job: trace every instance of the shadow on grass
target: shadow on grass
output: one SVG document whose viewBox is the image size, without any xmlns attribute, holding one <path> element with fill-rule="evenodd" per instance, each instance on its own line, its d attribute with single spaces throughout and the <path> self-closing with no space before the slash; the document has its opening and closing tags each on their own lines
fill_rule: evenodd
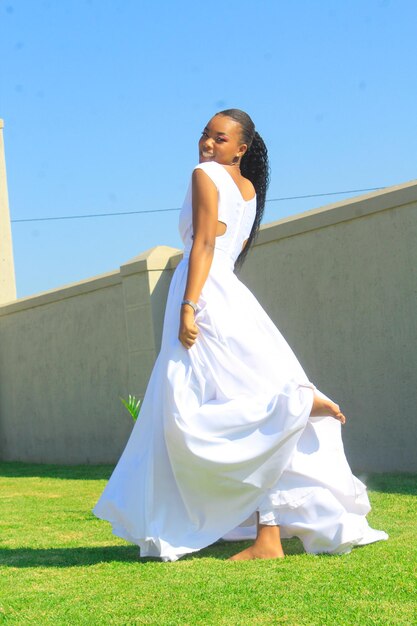
<svg viewBox="0 0 417 626">
<path fill-rule="evenodd" d="M 366 484 L 369 491 L 407 495 L 417 495 L 417 474 L 368 474 L 364 473 L 356 475 Z"/>
<path fill-rule="evenodd" d="M 0 477 L 40 477 L 79 480 L 100 480 L 109 478 L 115 466 L 107 464 L 97 465 L 69 465 L 47 464 L 37 464 L 18 462 L 0 462 Z"/>
<path fill-rule="evenodd" d="M 150 563 L 162 563 L 159 558 L 139 558 L 139 548 L 134 545 L 121 546 L 79 547 L 69 548 L 56 548 L 36 549 L 32 548 L 0 549 L 0 566 L 19 568 L 54 567 L 63 568 L 95 565 L 99 563 L 122 562 L 135 562 L 139 565 Z M 224 561 L 237 552 L 248 546 L 251 542 L 219 542 L 197 552 L 183 557 L 181 561 L 204 558 L 212 558 Z M 305 552 L 299 540 L 289 540 L 283 542 L 285 552 L 288 556 Z"/>
<path fill-rule="evenodd" d="M 32 548 L 0 549 L 0 565 L 17 568 L 40 567 L 68 567 L 92 565 L 103 562 L 121 561 L 125 562 L 138 560 L 138 547 L 129 545 L 127 546 L 112 546 L 61 548 L 54 548 L 36 549 Z"/>
</svg>

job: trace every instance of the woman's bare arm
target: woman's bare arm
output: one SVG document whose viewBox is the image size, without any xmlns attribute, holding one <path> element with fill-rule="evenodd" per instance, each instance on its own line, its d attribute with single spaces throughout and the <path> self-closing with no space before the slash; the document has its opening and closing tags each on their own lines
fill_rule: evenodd
<svg viewBox="0 0 417 626">
<path fill-rule="evenodd" d="M 218 193 L 214 184 L 204 171 L 197 169 L 193 171 L 192 182 L 193 237 L 189 259 L 187 281 L 183 298 L 197 303 L 210 269 L 214 253 L 215 242 L 218 220 Z M 194 312 L 191 306 L 183 305 L 181 309 L 179 339 L 186 348 L 190 348 L 195 342 L 198 332 L 194 319 Z"/>
<path fill-rule="evenodd" d="M 218 211 L 218 197 L 217 190 L 214 184 L 204 171 L 198 169 L 193 171 L 192 185 L 193 229 L 193 244 L 190 253 L 188 275 L 184 298 L 197 302 L 209 272 L 214 252 Z"/>
</svg>

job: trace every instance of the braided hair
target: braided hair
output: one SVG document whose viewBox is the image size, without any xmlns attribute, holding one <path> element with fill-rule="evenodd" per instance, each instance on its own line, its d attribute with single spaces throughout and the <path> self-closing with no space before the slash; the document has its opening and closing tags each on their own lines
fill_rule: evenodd
<svg viewBox="0 0 417 626">
<path fill-rule="evenodd" d="M 248 148 L 241 160 L 240 167 L 242 175 L 250 180 L 254 186 L 257 198 L 256 205 L 256 213 L 254 222 L 247 242 L 244 248 L 240 253 L 235 264 L 235 269 L 240 269 L 248 253 L 258 234 L 264 211 L 267 190 L 269 183 L 269 178 L 270 172 L 268 158 L 268 152 L 264 141 L 255 129 L 255 125 L 249 115 L 240 109 L 227 109 L 216 114 L 230 118 L 239 123 L 241 127 L 241 138 L 243 143 L 247 144 Z"/>
</svg>

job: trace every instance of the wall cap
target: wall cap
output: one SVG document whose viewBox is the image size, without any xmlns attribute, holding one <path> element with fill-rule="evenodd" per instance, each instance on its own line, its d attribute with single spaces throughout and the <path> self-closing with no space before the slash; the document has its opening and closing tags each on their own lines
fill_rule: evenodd
<svg viewBox="0 0 417 626">
<path fill-rule="evenodd" d="M 162 245 L 148 249 L 137 256 L 128 261 L 119 268 L 122 276 L 149 271 L 162 271 L 168 269 L 173 269 L 172 262 L 172 258 L 182 253 L 180 249 Z"/>
<path fill-rule="evenodd" d="M 379 212 L 417 202 L 417 179 L 408 182 L 385 188 L 381 190 L 343 200 L 275 221 L 261 226 L 255 245 L 261 245 L 274 240 L 282 239 L 329 226 L 367 216 Z"/>
<path fill-rule="evenodd" d="M 0 306 L 0 317 L 19 311 L 60 301 L 73 297 L 116 285 L 121 283 L 120 272 L 116 270 L 93 277 L 76 282 L 30 296 L 18 299 L 9 303 L 6 303 Z"/>
</svg>

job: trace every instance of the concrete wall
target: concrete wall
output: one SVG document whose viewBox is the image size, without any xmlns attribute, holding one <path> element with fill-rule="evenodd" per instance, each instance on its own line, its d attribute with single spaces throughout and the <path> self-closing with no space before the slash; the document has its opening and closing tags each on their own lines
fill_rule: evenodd
<svg viewBox="0 0 417 626">
<path fill-rule="evenodd" d="M 417 439 L 417 183 L 413 182 L 279 221 L 262 229 L 251 258 L 243 268 L 241 278 L 256 295 L 293 348 L 312 382 L 340 405 L 349 420 L 343 431 L 347 455 L 353 467 L 363 470 L 382 471 L 417 471 L 416 443 Z"/>
<path fill-rule="evenodd" d="M 416 439 L 417 373 L 417 187 L 416 181 L 315 210 L 264 226 L 240 276 L 254 293 L 290 343 L 312 381 L 341 405 L 349 420 L 343 431 L 347 456 L 356 471 L 417 471 Z M 141 255 L 114 273 L 0 307 L 0 459 L 68 463 L 116 462 L 130 432 L 133 423 L 117 397 L 129 394 L 143 395 L 160 342 L 165 301 L 172 273 L 182 253 L 162 246 Z"/>
<path fill-rule="evenodd" d="M 160 344 L 160 312 L 163 308 L 171 273 L 170 258 L 175 249 L 159 247 L 140 255 L 115 272 L 0 307 L 0 459 L 72 464 L 114 462 L 122 451 L 132 427 L 132 419 L 120 402 L 119 396 L 126 398 L 130 392 L 142 397 Z"/>
</svg>

